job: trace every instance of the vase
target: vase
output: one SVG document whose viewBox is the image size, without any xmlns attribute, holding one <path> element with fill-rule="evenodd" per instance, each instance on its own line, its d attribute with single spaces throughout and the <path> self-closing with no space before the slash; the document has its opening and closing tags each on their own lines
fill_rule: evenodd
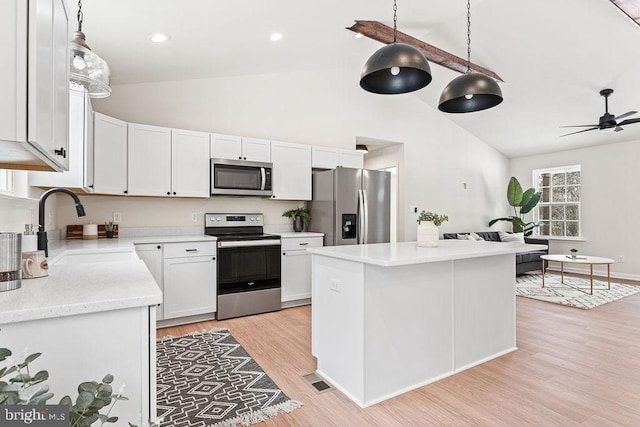
<svg viewBox="0 0 640 427">
<path fill-rule="evenodd" d="M 417 230 L 417 245 L 420 247 L 428 247 L 433 248 L 438 246 L 439 240 L 439 229 L 433 222 L 429 221 L 423 221 L 418 225 Z"/>
<path fill-rule="evenodd" d="M 294 232 L 302 232 L 303 230 L 303 221 L 301 217 L 297 216 L 294 220 L 293 225 Z"/>
</svg>

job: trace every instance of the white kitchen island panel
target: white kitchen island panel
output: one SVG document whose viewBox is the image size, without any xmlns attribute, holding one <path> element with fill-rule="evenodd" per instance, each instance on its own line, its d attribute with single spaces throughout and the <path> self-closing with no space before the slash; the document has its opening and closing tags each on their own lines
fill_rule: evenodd
<svg viewBox="0 0 640 427">
<path fill-rule="evenodd" d="M 537 249 L 539 245 L 468 244 L 464 242 L 447 243 L 438 248 L 416 248 L 414 243 L 405 243 L 313 248 L 307 250 L 313 254 L 312 352 L 318 359 L 317 372 L 361 407 L 365 407 L 427 384 L 515 350 L 515 253 Z"/>
</svg>

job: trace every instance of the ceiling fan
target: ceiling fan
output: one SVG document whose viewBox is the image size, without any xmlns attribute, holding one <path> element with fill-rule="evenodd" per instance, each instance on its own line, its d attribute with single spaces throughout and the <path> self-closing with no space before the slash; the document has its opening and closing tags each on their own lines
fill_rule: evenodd
<svg viewBox="0 0 640 427">
<path fill-rule="evenodd" d="M 562 135 L 562 137 L 593 130 L 613 130 L 617 132 L 623 130 L 622 126 L 634 123 L 640 123 L 640 118 L 627 119 L 620 122 L 618 120 L 628 117 L 637 113 L 637 111 L 630 111 L 622 115 L 616 116 L 608 112 L 608 97 L 614 92 L 613 89 L 602 89 L 599 94 L 605 98 L 605 114 L 600 117 L 598 124 L 585 125 L 563 126 L 561 127 L 586 127 L 589 129 L 586 129 Z"/>
</svg>

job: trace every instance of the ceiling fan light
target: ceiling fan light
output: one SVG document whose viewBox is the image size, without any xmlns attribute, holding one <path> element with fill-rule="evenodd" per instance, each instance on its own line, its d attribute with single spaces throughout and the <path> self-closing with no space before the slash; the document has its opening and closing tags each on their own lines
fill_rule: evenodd
<svg viewBox="0 0 640 427">
<path fill-rule="evenodd" d="M 401 94 L 418 90 L 428 85 L 432 79 L 430 67 L 427 60 L 421 52 L 412 46 L 401 43 L 393 43 L 378 49 L 366 62 L 361 73 L 360 86 L 366 91 L 379 94 Z"/>
<path fill-rule="evenodd" d="M 449 113 L 465 113 L 479 111 L 494 107 L 501 103 L 503 100 L 501 89 L 495 80 L 481 73 L 471 72 L 457 77 L 448 84 L 443 91 L 440 98 L 438 107 L 441 111 Z"/>
</svg>

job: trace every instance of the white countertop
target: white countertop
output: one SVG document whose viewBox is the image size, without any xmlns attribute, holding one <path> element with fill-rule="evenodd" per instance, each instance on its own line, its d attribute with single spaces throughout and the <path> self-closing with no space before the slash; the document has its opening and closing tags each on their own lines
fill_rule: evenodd
<svg viewBox="0 0 640 427">
<path fill-rule="evenodd" d="M 145 264 L 135 256 L 135 244 L 216 241 L 214 237 L 202 235 L 189 236 L 163 236 L 84 240 L 63 240 L 50 242 L 48 276 L 43 278 L 23 279 L 21 288 L 12 291 L 0 292 L 0 325 L 9 323 L 145 306 L 161 304 L 162 300 L 162 293 Z M 68 255 L 95 254 L 108 254 L 121 253 L 125 259 L 127 253 L 131 253 L 131 258 L 122 261 L 67 263 L 55 264 Z"/>
<path fill-rule="evenodd" d="M 389 243 L 324 247 L 307 248 L 307 251 L 313 254 L 370 264 L 382 266 L 397 266 L 462 259 L 519 253 L 547 249 L 546 245 L 525 244 L 513 242 L 465 241 L 453 239 L 439 240 L 439 246 L 435 248 L 428 248 L 418 247 L 416 242 Z"/>
</svg>

